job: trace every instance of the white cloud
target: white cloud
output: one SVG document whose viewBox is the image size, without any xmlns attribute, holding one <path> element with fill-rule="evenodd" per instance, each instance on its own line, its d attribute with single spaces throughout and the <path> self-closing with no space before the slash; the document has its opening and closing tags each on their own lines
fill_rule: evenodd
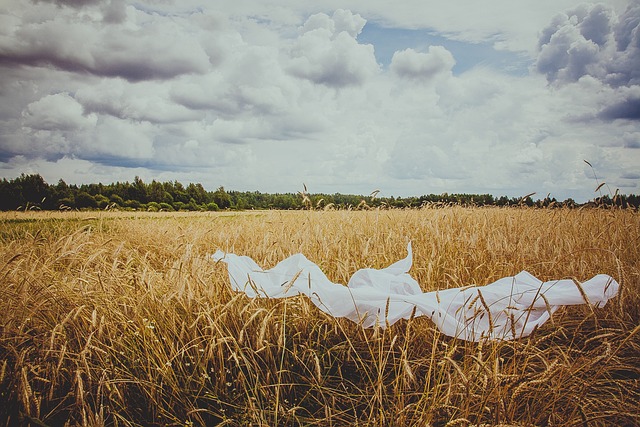
<svg viewBox="0 0 640 427">
<path fill-rule="evenodd" d="M 339 10 L 330 18 L 327 14 L 322 13 L 311 16 L 302 27 L 302 33 L 298 39 L 294 41 L 290 53 L 291 58 L 287 69 L 293 75 L 300 78 L 306 79 L 315 83 L 337 88 L 362 84 L 369 77 L 375 74 L 378 70 L 372 45 L 360 45 L 355 38 L 364 25 L 364 20 L 358 15 L 353 15 L 350 11 Z"/>
<path fill-rule="evenodd" d="M 172 101 L 169 92 L 169 85 L 158 83 L 144 82 L 133 84 L 121 79 L 104 79 L 97 83 L 79 87 L 75 94 L 75 98 L 83 106 L 85 111 L 98 114 L 104 114 L 125 120 L 146 121 L 154 123 L 172 123 L 202 119 L 203 113 L 191 110 Z"/>
<path fill-rule="evenodd" d="M 625 132 L 622 137 L 622 140 L 625 148 L 632 148 L 636 149 L 640 148 L 640 132 Z"/>
<path fill-rule="evenodd" d="M 618 119 L 629 120 L 640 120 L 640 85 L 634 85 L 630 87 L 621 87 L 616 90 L 613 99 L 608 101 L 606 106 L 598 114 L 599 117 L 605 120 L 614 120 Z"/>
<path fill-rule="evenodd" d="M 533 53 L 538 32 L 548 24 L 551 17 L 560 11 L 572 8 L 581 3 L 581 0 L 524 0 L 516 2 L 508 0 L 496 0 L 489 2 L 479 2 L 473 1 L 455 2 L 439 1 L 426 3 L 420 0 L 408 0 L 390 5 L 386 0 L 359 0 L 347 6 L 365 16 L 368 20 L 378 22 L 385 26 L 398 28 L 427 29 L 439 34 L 444 34 L 451 39 L 474 43 L 490 42 L 503 49 Z M 608 0 L 608 4 L 615 8 L 616 12 L 622 12 L 628 2 L 624 0 Z M 345 7 L 343 2 L 340 7 Z"/>
<path fill-rule="evenodd" d="M 551 24 L 544 29 L 539 40 L 540 52 L 536 65 L 538 71 L 544 73 L 550 82 L 565 83 L 578 80 L 582 76 L 589 75 L 616 86 L 640 84 L 640 44 L 640 2 L 634 0 L 619 18 L 611 7 L 602 4 L 582 5 L 572 10 L 556 15 Z"/>
<path fill-rule="evenodd" d="M 407 49 L 402 51 L 398 51 L 393 55 L 390 67 L 392 71 L 396 73 L 400 76 L 420 80 L 430 80 L 439 75 L 450 75 L 455 62 L 453 56 L 448 50 L 441 46 L 429 46 L 428 53 L 421 53 L 411 49 Z"/>
<path fill-rule="evenodd" d="M 356 38 L 363 28 L 367 21 L 358 14 L 353 14 L 350 10 L 338 9 L 333 13 L 332 17 L 334 24 L 334 33 L 338 33 L 344 32 L 348 33 L 351 37 Z"/>
<path fill-rule="evenodd" d="M 539 162 L 543 160 L 544 156 L 543 150 L 536 145 L 536 144 L 531 142 L 521 149 L 521 150 L 515 157 L 515 162 L 524 165 L 535 165 Z"/>
<path fill-rule="evenodd" d="M 117 159 L 130 161 L 134 165 L 138 165 L 142 162 L 153 159 L 155 151 L 153 141 L 157 131 L 150 123 L 118 119 L 108 116 L 103 116 L 90 137 L 94 141 L 83 140 L 81 144 L 82 153 L 69 153 L 85 159 L 97 160 L 108 163 Z"/>
<path fill-rule="evenodd" d="M 92 114 L 85 116 L 82 106 L 73 98 L 66 93 L 59 93 L 61 94 L 48 95 L 39 100 L 29 104 L 23 113 L 24 125 L 35 130 L 47 130 L 45 131 L 57 130 L 65 132 L 80 130 L 96 124 L 97 117 Z"/>
<path fill-rule="evenodd" d="M 61 177 L 71 182 L 130 180 L 134 177 L 201 182 L 210 190 L 222 185 L 232 190 L 297 191 L 303 181 L 313 191 L 369 193 L 379 187 L 385 195 L 416 195 L 434 192 L 485 192 L 515 196 L 530 193 L 585 199 L 593 196 L 593 179 L 582 160 L 587 158 L 609 183 L 633 190 L 640 160 L 637 71 L 638 3 L 579 6 L 568 0 L 558 2 L 466 4 L 464 8 L 444 2 L 436 6 L 410 2 L 392 6 L 383 1 L 351 2 L 348 9 L 334 9 L 338 4 L 308 5 L 297 2 L 235 2 L 222 8 L 199 2 L 54 1 L 34 3 L 13 1 L 0 12 L 0 167 L 5 177 L 41 170 L 49 182 Z M 442 37 L 496 43 L 507 49 L 530 49 L 537 61 L 529 75 L 515 75 L 494 66 L 477 65 L 454 75 L 451 68 L 475 45 L 466 43 L 460 53 L 437 46 L 397 49 L 388 70 L 376 63 L 374 47 L 358 40 L 367 19 L 404 28 L 426 28 Z"/>
<path fill-rule="evenodd" d="M 49 66 L 74 72 L 84 72 L 107 77 L 119 77 L 132 81 L 151 79 L 166 79 L 187 73 L 202 73 L 208 70 L 211 62 L 217 62 L 210 57 L 199 44 L 197 35 L 190 30 L 188 21 L 155 16 L 151 17 L 129 6 L 127 10 L 127 19 L 120 24 L 102 24 L 102 17 L 93 16 L 91 13 L 68 8 L 43 7 L 42 13 L 33 17 L 28 9 L 20 8 L 24 13 L 22 25 L 14 23 L 6 38 L 0 38 L 0 57 L 2 62 L 16 65 Z"/>
</svg>

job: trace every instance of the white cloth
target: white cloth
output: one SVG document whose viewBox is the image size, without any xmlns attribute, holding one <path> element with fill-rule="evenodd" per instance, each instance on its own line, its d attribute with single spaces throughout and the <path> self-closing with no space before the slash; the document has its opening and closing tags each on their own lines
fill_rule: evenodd
<svg viewBox="0 0 640 427">
<path fill-rule="evenodd" d="M 345 317 L 366 327 L 390 325 L 401 319 L 408 319 L 415 308 L 415 316 L 428 316 L 443 334 L 470 341 L 489 339 L 509 340 L 527 336 L 548 320 L 559 307 L 566 305 L 590 304 L 599 308 L 618 293 L 619 284 L 610 276 L 601 274 L 579 285 L 570 279 L 542 282 L 524 270 L 513 277 L 505 277 L 485 286 L 456 288 L 423 293 L 418 284 L 408 273 L 412 265 L 412 249 L 409 243 L 407 257 L 383 269 L 361 269 L 352 276 L 347 286 L 332 283 L 318 267 L 301 254 L 295 254 L 277 264 L 274 268 L 265 271 L 250 258 L 217 251 L 213 256 L 214 260 L 227 263 L 231 287 L 253 298 L 283 298 L 304 294 L 324 312 L 336 317 Z"/>
</svg>

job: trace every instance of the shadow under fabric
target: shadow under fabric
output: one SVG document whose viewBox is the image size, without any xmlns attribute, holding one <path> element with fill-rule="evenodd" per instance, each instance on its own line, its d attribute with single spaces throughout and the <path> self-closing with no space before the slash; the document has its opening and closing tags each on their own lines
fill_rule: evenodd
<svg viewBox="0 0 640 427">
<path fill-rule="evenodd" d="M 334 317 L 345 317 L 366 327 L 385 326 L 410 317 L 415 308 L 415 316 L 428 316 L 441 332 L 449 336 L 469 341 L 492 340 L 510 340 L 528 336 L 537 328 L 546 322 L 559 307 L 569 305 L 590 304 L 595 307 L 601 307 L 618 292 L 619 285 L 611 276 L 600 274 L 579 285 L 569 279 L 542 282 L 524 270 L 513 277 L 505 277 L 485 286 L 472 286 L 428 292 L 423 292 L 417 282 L 408 273 L 412 265 L 412 248 L 409 242 L 406 257 L 383 269 L 360 269 L 352 276 L 346 286 L 331 282 L 317 265 L 301 254 L 292 255 L 268 270 L 263 270 L 252 258 L 218 251 L 212 256 L 214 260 L 227 263 L 231 288 L 253 298 L 286 298 L 304 294 L 321 310 Z"/>
</svg>

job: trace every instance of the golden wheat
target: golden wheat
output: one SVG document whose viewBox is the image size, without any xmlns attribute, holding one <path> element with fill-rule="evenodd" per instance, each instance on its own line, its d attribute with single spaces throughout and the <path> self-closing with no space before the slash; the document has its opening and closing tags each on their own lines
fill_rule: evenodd
<svg viewBox="0 0 640 427">
<path fill-rule="evenodd" d="M 0 218 L 0 424 L 5 425 L 323 425 L 336 426 L 465 425 L 572 426 L 637 425 L 640 421 L 640 331 L 640 218 L 636 212 L 620 210 L 550 210 L 446 207 L 441 209 L 216 213 L 4 213 Z M 469 343 L 443 336 L 424 318 L 409 319 L 388 328 L 365 330 L 347 320 L 330 318 L 302 297 L 285 300 L 252 300 L 230 291 L 225 265 L 213 262 L 209 255 L 218 249 L 250 256 L 266 268 L 299 251 L 318 264 L 333 282 L 345 283 L 358 268 L 381 268 L 404 256 L 408 240 L 414 247 L 413 274 L 425 291 L 472 284 L 481 285 L 526 269 L 541 279 L 575 278 L 578 283 L 598 273 L 609 273 L 621 283 L 621 294 L 605 308 L 574 307 L 556 312 L 552 321 L 526 339 L 510 342 Z"/>
</svg>

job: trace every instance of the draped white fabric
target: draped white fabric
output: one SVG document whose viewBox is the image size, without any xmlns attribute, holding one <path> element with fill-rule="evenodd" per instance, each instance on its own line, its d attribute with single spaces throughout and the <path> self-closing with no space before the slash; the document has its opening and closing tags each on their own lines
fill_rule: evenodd
<svg viewBox="0 0 640 427">
<path fill-rule="evenodd" d="M 347 286 L 331 282 L 318 266 L 301 254 L 293 255 L 277 264 L 274 268 L 265 271 L 249 257 L 218 251 L 212 256 L 215 260 L 227 263 L 230 282 L 233 289 L 253 298 L 283 298 L 304 294 L 320 309 L 333 317 L 345 317 L 366 327 L 391 325 L 400 319 L 408 319 L 415 308 L 415 316 L 428 316 L 443 334 L 466 340 L 498 339 L 509 340 L 527 336 L 548 320 L 559 307 L 567 305 L 589 304 L 600 307 L 617 294 L 619 285 L 611 276 L 600 274 L 580 284 L 568 279 L 542 282 L 524 270 L 513 277 L 505 277 L 485 286 L 473 286 L 428 292 L 423 292 L 416 281 L 408 273 L 412 265 L 412 249 L 409 243 L 407 257 L 383 269 L 361 269 L 352 276 Z"/>
</svg>

